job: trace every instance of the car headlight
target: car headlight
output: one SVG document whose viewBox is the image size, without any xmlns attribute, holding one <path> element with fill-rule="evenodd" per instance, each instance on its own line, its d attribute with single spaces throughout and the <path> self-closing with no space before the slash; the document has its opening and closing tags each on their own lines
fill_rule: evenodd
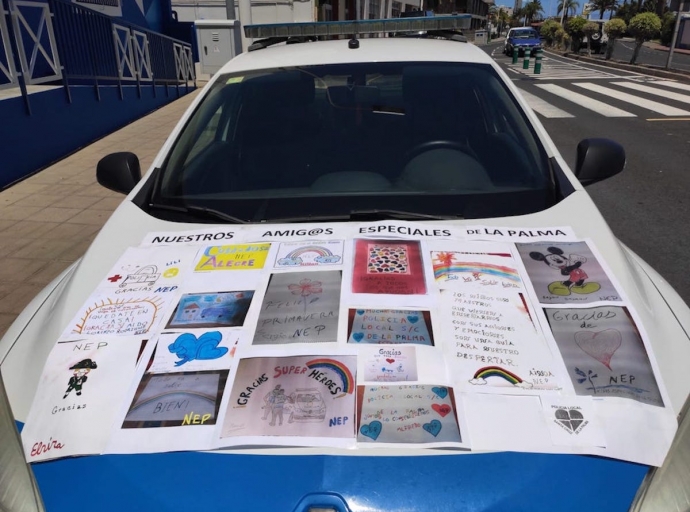
<svg viewBox="0 0 690 512">
<path fill-rule="evenodd" d="M 690 419 L 687 414 L 690 407 L 690 397 L 683 408 L 679 427 L 663 466 L 650 470 L 639 489 L 630 508 L 631 512 L 679 511 L 686 511 L 690 509 L 690 494 L 687 489 L 690 484 Z"/>
<path fill-rule="evenodd" d="M 20 438 L 18 433 L 2 379 L 0 374 L 0 510 L 28 512 L 44 512 L 44 507 L 31 470 L 25 459 Z"/>
</svg>

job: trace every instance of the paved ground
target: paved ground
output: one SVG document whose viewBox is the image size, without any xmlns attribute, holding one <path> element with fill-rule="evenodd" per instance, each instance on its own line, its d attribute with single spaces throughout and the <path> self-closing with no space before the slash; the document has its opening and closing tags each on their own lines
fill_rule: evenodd
<svg viewBox="0 0 690 512">
<path fill-rule="evenodd" d="M 112 152 L 131 151 L 139 156 L 142 172 L 146 171 L 175 124 L 199 91 L 195 91 L 112 134 L 86 147 L 54 165 L 0 193 L 0 296 L 0 336 L 4 333 L 14 319 L 37 293 L 73 262 L 80 258 L 111 213 L 124 197 L 108 190 L 96 183 L 96 165 L 100 158 Z"/>
</svg>

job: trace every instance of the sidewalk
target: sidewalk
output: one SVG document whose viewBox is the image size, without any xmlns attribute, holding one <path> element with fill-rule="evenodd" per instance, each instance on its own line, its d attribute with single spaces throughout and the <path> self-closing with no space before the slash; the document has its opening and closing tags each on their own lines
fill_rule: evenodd
<svg viewBox="0 0 690 512">
<path fill-rule="evenodd" d="M 663 51 L 668 52 L 670 47 L 664 46 L 660 44 L 649 41 L 644 43 L 643 42 L 643 46 L 651 49 Z M 674 50 L 674 54 L 683 54 L 690 55 L 690 50 L 676 48 Z M 634 38 L 630 41 L 634 42 Z"/>
<path fill-rule="evenodd" d="M 2 261 L 0 268 L 0 336 L 4 333 L 16 317 L 36 294 L 72 263 L 81 257 L 112 212 L 123 200 L 125 196 L 109 191 L 96 182 L 96 166 L 101 157 L 113 152 L 130 151 L 138 155 L 143 173 L 147 171 L 158 151 L 183 113 L 198 93 L 198 89 L 88 146 L 48 168 L 0 193 L 0 257 Z"/>
</svg>

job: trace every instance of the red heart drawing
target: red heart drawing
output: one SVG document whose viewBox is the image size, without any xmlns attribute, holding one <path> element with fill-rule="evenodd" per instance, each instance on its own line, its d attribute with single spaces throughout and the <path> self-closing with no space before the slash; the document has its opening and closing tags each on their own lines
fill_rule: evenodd
<svg viewBox="0 0 690 512">
<path fill-rule="evenodd" d="M 388 359 L 385 360 L 390 364 L 393 364 L 395 361 L 395 359 L 388 358 Z"/>
<path fill-rule="evenodd" d="M 451 412 L 451 408 L 449 405 L 445 404 L 434 404 L 436 403 L 432 404 L 432 409 L 438 413 L 441 417 L 444 417 Z"/>
</svg>

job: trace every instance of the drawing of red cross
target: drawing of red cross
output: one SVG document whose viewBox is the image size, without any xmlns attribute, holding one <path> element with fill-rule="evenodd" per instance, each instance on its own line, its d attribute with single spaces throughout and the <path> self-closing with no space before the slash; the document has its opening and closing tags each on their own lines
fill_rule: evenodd
<svg viewBox="0 0 690 512">
<path fill-rule="evenodd" d="M 118 281 L 123 278 L 122 277 L 122 276 L 118 274 L 115 275 L 108 278 L 107 278 L 110 282 L 114 282 L 113 283 Z"/>
</svg>

